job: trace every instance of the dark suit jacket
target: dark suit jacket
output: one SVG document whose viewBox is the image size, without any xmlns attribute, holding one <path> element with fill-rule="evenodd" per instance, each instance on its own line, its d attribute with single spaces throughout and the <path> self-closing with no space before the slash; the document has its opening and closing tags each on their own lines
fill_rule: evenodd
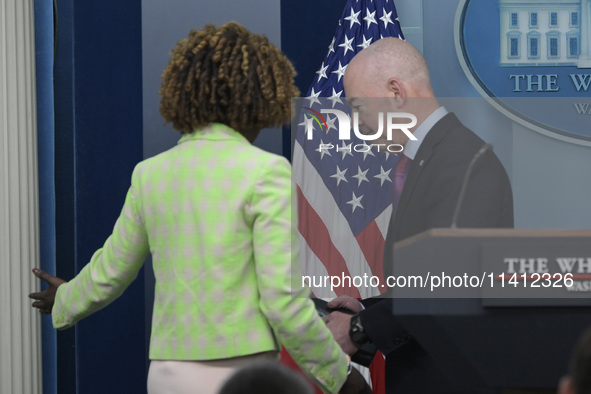
<svg viewBox="0 0 591 394">
<path fill-rule="evenodd" d="M 411 165 L 400 200 L 395 220 L 390 222 L 384 252 L 384 274 L 388 275 L 392 262 L 394 243 L 398 241 L 432 228 L 450 227 L 453 215 L 467 167 L 485 142 L 462 124 L 454 114 L 450 113 L 440 120 L 429 132 L 422 143 Z M 416 393 L 457 393 L 433 360 L 413 340 L 400 343 L 398 339 L 408 334 L 392 313 L 392 302 L 388 299 L 372 299 L 364 302 L 367 309 L 360 313 L 360 319 L 370 338 L 386 356 L 386 392 L 399 394 Z M 474 165 L 457 223 L 458 227 L 513 227 L 513 204 L 511 187 L 505 169 L 492 151 L 487 151 Z"/>
</svg>

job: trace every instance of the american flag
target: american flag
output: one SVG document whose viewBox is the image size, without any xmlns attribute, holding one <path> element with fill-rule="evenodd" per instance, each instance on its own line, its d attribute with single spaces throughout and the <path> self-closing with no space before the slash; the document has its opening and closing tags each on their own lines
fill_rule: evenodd
<svg viewBox="0 0 591 394">
<path fill-rule="evenodd" d="M 338 108 L 345 111 L 343 76 L 349 61 L 361 50 L 383 37 L 397 37 L 404 40 L 393 0 L 349 0 L 339 21 L 336 33 L 305 97 L 300 99 L 302 108 L 291 129 L 296 131 L 293 161 L 293 170 L 297 187 L 299 227 L 303 275 L 318 279 L 317 283 L 311 282 L 310 286 L 317 297 L 331 298 L 344 294 L 359 298 L 374 296 L 385 290 L 371 286 L 369 280 L 372 275 L 382 278 L 382 261 L 385 238 L 392 210 L 391 206 L 393 169 L 398 160 L 398 155 L 362 149 L 358 152 L 351 148 L 363 145 L 363 141 L 354 137 L 348 141 L 338 140 L 337 115 L 323 114 L 326 124 L 314 120 L 315 113 L 325 109 Z M 358 278 L 356 283 L 337 286 L 331 291 L 330 284 L 320 284 L 319 279 L 328 276 Z M 312 141 L 307 139 L 305 125 L 311 123 L 314 128 Z M 320 144 L 336 146 L 342 149 L 319 149 Z M 367 279 L 362 285 L 360 281 L 365 274 Z"/>
</svg>

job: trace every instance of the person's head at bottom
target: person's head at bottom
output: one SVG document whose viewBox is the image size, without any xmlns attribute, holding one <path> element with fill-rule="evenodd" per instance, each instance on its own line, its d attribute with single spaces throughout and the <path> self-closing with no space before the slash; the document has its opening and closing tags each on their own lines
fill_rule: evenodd
<svg viewBox="0 0 591 394">
<path fill-rule="evenodd" d="M 573 351 L 569 364 L 569 374 L 561 379 L 558 391 L 559 394 L 587 394 L 591 393 L 591 327 L 588 327 L 578 340 Z"/>
<path fill-rule="evenodd" d="M 247 393 L 270 394 L 313 394 L 314 390 L 302 376 L 284 366 L 278 362 L 269 362 L 258 362 L 239 370 L 231 376 L 221 388 L 218 394 L 234 394 Z"/>
</svg>

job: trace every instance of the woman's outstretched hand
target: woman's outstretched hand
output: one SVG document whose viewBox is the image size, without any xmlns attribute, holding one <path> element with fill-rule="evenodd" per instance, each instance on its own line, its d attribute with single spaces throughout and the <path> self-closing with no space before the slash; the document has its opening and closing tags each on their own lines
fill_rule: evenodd
<svg viewBox="0 0 591 394">
<path fill-rule="evenodd" d="M 38 308 L 40 313 L 45 314 L 51 314 L 54 302 L 56 292 L 59 286 L 67 282 L 57 277 L 47 273 L 37 268 L 33 268 L 33 273 L 36 277 L 44 281 L 49 285 L 47 289 L 41 292 L 33 293 L 29 293 L 29 298 L 37 300 L 31 304 L 33 307 Z"/>
</svg>

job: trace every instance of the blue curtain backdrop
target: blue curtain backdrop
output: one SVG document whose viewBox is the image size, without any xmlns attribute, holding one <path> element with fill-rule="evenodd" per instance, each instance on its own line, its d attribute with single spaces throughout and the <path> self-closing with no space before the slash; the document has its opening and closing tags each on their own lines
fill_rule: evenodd
<svg viewBox="0 0 591 394">
<path fill-rule="evenodd" d="M 69 0 L 35 1 L 38 115 L 42 268 L 67 280 L 71 279 L 87 264 L 95 250 L 101 247 L 109 235 L 120 212 L 135 164 L 142 159 L 142 78 L 141 55 L 141 0 L 118 1 L 112 0 L 92 3 Z M 146 391 L 146 352 L 144 340 L 144 297 L 143 274 L 114 303 L 68 330 L 55 332 L 48 317 L 43 320 L 43 364 L 44 392 L 66 394 L 141 393 Z"/>
<path fill-rule="evenodd" d="M 347 0 L 337 0 L 322 2 L 315 0 L 302 0 L 298 1 L 288 0 L 281 0 L 281 49 L 293 63 L 297 73 L 295 82 L 302 95 L 305 95 L 316 74 L 326 54 L 328 47 L 337 28 L 337 24 Z M 283 130 L 283 155 L 291 161 L 292 137 L 290 128 L 286 126 Z"/>
<path fill-rule="evenodd" d="M 54 171 L 54 115 L 53 74 L 54 48 L 53 3 L 48 1 L 34 0 L 35 34 L 37 109 L 38 159 L 39 183 L 40 243 L 40 252 L 41 268 L 48 272 L 55 272 L 55 194 Z M 42 320 L 42 351 L 43 373 L 43 392 L 47 394 L 57 393 L 56 338 L 55 330 L 53 330 L 50 317 L 44 316 Z"/>
</svg>

